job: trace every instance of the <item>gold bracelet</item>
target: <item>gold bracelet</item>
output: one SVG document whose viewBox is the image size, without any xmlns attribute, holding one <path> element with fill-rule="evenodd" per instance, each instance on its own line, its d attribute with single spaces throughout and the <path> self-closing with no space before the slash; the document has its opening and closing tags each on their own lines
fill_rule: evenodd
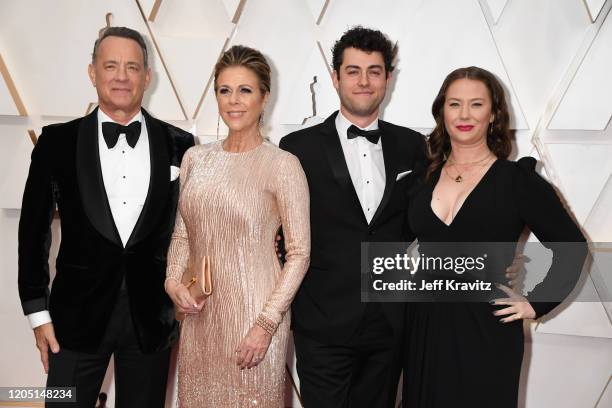
<svg viewBox="0 0 612 408">
<path fill-rule="evenodd" d="M 256 324 L 266 331 L 268 333 L 273 336 L 277 328 L 277 325 L 262 315 L 259 315 L 256 320 Z"/>
</svg>

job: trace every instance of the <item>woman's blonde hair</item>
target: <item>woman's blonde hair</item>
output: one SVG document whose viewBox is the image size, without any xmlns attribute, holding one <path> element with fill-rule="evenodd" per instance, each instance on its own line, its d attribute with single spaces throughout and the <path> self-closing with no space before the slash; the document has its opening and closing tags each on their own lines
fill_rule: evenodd
<svg viewBox="0 0 612 408">
<path fill-rule="evenodd" d="M 214 68 L 214 88 L 216 93 L 218 85 L 217 81 L 219 76 L 224 69 L 231 67 L 243 67 L 252 71 L 258 77 L 260 90 L 264 94 L 269 93 L 271 89 L 271 69 L 266 59 L 260 51 L 252 48 L 240 45 L 234 45 L 222 54 Z"/>
</svg>

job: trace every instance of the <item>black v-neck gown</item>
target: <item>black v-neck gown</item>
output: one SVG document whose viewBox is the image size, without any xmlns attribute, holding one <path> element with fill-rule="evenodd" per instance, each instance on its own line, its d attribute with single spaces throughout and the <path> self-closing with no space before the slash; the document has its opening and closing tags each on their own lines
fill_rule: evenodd
<svg viewBox="0 0 612 408">
<path fill-rule="evenodd" d="M 490 408 L 516 407 L 523 352 L 523 326 L 521 320 L 503 324 L 492 314 L 496 307 L 484 302 L 476 303 L 412 303 L 408 304 L 407 323 L 407 339 L 404 375 L 403 406 L 423 408 L 453 407 Z M 447 225 L 436 216 L 431 207 L 432 193 L 442 171 L 435 171 L 428 181 L 424 181 L 412 191 L 408 213 L 409 225 L 420 242 L 516 242 L 527 225 L 544 245 L 553 251 L 553 263 L 545 279 L 529 293 L 528 298 L 540 291 L 556 287 L 566 287 L 568 293 L 577 281 L 587 250 L 586 245 L 580 245 L 581 251 L 561 251 L 554 242 L 585 242 L 584 237 L 563 206 L 551 185 L 535 172 L 535 159 L 525 157 L 517 162 L 496 160 L 465 201 L 451 224 Z M 532 303 L 538 317 L 548 312 L 559 303 Z M 494 280 L 505 284 L 502 271 Z M 511 264 L 513 255 L 509 253 L 507 265 Z"/>
</svg>

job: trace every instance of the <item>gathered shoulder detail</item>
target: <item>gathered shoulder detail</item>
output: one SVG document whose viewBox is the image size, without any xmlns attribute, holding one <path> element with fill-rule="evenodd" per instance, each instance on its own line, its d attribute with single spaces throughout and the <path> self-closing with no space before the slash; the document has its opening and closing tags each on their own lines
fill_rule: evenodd
<svg viewBox="0 0 612 408">
<path fill-rule="evenodd" d="M 536 159 L 530 156 L 525 156 L 527 157 L 523 157 L 516 162 L 519 168 L 520 168 L 527 171 L 535 171 L 537 163 Z"/>
</svg>

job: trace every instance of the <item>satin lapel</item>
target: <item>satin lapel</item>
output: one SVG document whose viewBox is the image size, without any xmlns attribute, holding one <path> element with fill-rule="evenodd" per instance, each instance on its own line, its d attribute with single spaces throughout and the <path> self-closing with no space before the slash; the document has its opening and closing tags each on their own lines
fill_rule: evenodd
<svg viewBox="0 0 612 408">
<path fill-rule="evenodd" d="M 397 142 L 396 135 L 392 134 L 386 125 L 383 121 L 379 121 L 379 126 L 381 130 L 381 139 L 385 169 L 385 177 L 386 179 L 384 193 L 376 212 L 371 220 L 370 225 L 373 225 L 381 215 L 389 201 L 395 185 L 395 178 L 397 174 L 396 170 L 397 166 L 399 152 L 397 146 Z"/>
<path fill-rule="evenodd" d="M 363 221 L 367 223 L 363 210 L 351 179 L 335 124 L 337 112 L 326 119 L 322 128 L 322 145 L 332 171 L 334 177 L 340 186 L 350 198 L 355 205 L 362 217 Z"/>
<path fill-rule="evenodd" d="M 160 215 L 167 203 L 170 183 L 170 168 L 169 143 L 171 143 L 170 137 L 161 125 L 159 121 L 152 117 L 143 109 L 141 110 L 146 123 L 149 141 L 150 159 L 151 170 L 149 186 L 146 200 L 138 220 L 127 243 L 126 248 L 134 245 L 143 240 L 158 224 Z"/>
<path fill-rule="evenodd" d="M 78 132 L 76 154 L 76 171 L 81 200 L 84 211 L 94 228 L 103 236 L 118 246 L 123 246 L 113 218 L 105 188 L 102 174 L 99 154 L 97 108 L 93 112 L 82 119 Z"/>
</svg>

